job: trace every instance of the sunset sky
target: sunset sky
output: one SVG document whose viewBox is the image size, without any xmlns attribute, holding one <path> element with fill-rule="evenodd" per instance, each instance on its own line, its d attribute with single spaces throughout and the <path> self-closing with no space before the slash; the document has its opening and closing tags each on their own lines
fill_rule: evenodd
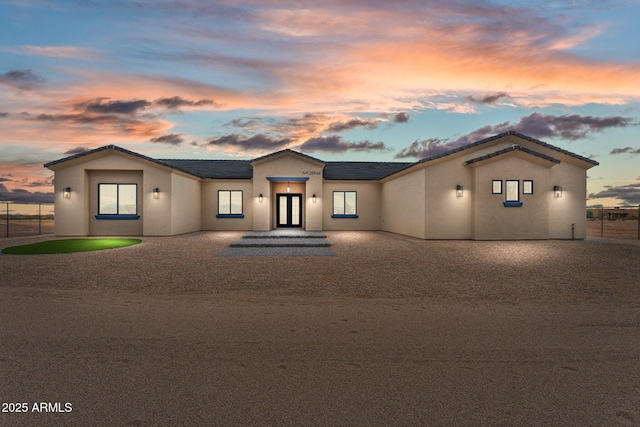
<svg viewBox="0 0 640 427">
<path fill-rule="evenodd" d="M 286 147 L 325 160 L 413 161 L 511 129 L 600 162 L 588 172 L 589 205 L 640 205 L 640 0 L 507 1 L 421 0 L 226 1 L 0 0 L 0 200 L 20 202 L 53 201 L 52 172 L 42 167 L 43 163 L 111 143 L 154 158 L 251 159 Z"/>
</svg>

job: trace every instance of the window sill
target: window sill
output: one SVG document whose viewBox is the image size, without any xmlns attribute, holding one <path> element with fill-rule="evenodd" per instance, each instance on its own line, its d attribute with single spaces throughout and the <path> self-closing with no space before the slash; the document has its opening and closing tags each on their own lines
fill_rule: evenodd
<svg viewBox="0 0 640 427">
<path fill-rule="evenodd" d="M 222 219 L 237 218 L 244 218 L 244 215 L 242 214 L 218 214 L 217 213 L 216 218 Z"/>
<path fill-rule="evenodd" d="M 506 207 L 521 207 L 523 204 L 523 202 L 517 201 L 519 202 L 514 201 L 508 202 L 506 201 L 502 204 Z"/>
<path fill-rule="evenodd" d="M 124 215 L 110 214 L 98 214 L 100 215 L 95 215 L 96 220 L 137 220 L 141 217 L 138 215 L 128 214 Z"/>
<path fill-rule="evenodd" d="M 337 219 L 353 219 L 358 218 L 358 215 L 334 215 L 336 214 L 332 215 L 332 218 Z"/>
</svg>

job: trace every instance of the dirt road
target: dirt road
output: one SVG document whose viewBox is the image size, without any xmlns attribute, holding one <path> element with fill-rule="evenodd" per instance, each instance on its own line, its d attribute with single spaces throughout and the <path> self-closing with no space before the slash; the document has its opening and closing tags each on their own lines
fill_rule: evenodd
<svg viewBox="0 0 640 427">
<path fill-rule="evenodd" d="M 0 362 L 2 402 L 28 403 L 27 413 L 1 413 L 0 424 L 13 426 L 54 425 L 336 425 L 637 425 L 640 421 L 640 306 L 599 303 L 571 304 L 432 301 L 427 299 L 388 299 L 146 295 L 100 291 L 21 289 L 0 289 Z M 37 412 L 42 401 L 55 413 Z"/>
</svg>

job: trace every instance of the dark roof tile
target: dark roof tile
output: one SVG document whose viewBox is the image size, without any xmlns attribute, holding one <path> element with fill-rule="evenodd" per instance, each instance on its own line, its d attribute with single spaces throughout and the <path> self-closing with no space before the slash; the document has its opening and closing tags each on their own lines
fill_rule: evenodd
<svg viewBox="0 0 640 427">
<path fill-rule="evenodd" d="M 560 163 L 560 160 L 554 158 L 518 145 L 513 145 L 513 146 L 502 149 L 464 162 L 465 166 L 471 164 L 492 158 L 501 155 L 518 150 L 552 162 L 558 164 Z"/>
<path fill-rule="evenodd" d="M 185 170 L 202 178 L 217 179 L 251 179 L 253 176 L 253 169 L 249 160 L 194 160 L 172 159 L 163 159 L 162 162 L 174 166 L 179 169 Z"/>
<path fill-rule="evenodd" d="M 253 175 L 252 162 L 268 158 L 286 152 L 290 152 L 320 163 L 324 163 L 324 178 L 328 180 L 379 180 L 413 166 L 450 155 L 470 148 L 475 147 L 508 135 L 513 135 L 597 166 L 598 162 L 567 151 L 519 133 L 514 131 L 509 131 L 504 133 L 469 144 L 441 154 L 423 159 L 417 162 L 326 162 L 290 149 L 283 150 L 250 160 L 200 160 L 170 159 L 158 160 L 112 145 L 105 146 L 47 163 L 43 166 L 48 167 L 105 150 L 111 149 L 167 167 L 202 178 L 215 179 L 251 179 Z M 520 150 L 554 162 L 560 161 L 540 153 L 518 146 Z M 500 154 L 500 150 L 495 153 L 470 160 L 467 164 Z M 514 150 L 513 146 L 505 150 Z"/>
<path fill-rule="evenodd" d="M 265 159 L 284 153 L 292 153 L 311 160 L 315 162 L 324 163 L 326 162 L 316 158 L 299 152 L 291 149 L 284 149 L 279 151 L 272 153 L 259 157 L 252 159 L 251 162 L 253 162 Z"/>
<path fill-rule="evenodd" d="M 378 180 L 387 175 L 392 174 L 414 163 L 404 162 L 326 162 L 324 170 L 324 178 L 328 180 Z"/>
</svg>

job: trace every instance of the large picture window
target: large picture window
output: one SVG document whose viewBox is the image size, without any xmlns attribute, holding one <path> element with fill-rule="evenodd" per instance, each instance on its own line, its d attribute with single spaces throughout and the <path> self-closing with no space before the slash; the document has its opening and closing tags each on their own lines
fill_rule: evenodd
<svg viewBox="0 0 640 427">
<path fill-rule="evenodd" d="M 333 217 L 357 217 L 357 193 L 354 191 L 333 191 Z"/>
<path fill-rule="evenodd" d="M 137 184 L 98 184 L 98 215 L 137 215 Z"/>
<path fill-rule="evenodd" d="M 218 190 L 218 217 L 237 217 L 243 215 L 243 191 L 239 190 Z"/>
</svg>

